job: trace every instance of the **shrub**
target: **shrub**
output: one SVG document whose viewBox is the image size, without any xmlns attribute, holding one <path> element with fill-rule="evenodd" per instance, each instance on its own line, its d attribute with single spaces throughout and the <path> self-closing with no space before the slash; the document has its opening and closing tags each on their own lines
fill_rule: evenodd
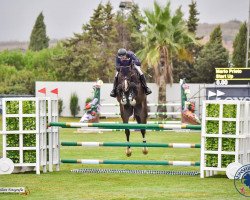
<svg viewBox="0 0 250 200">
<path fill-rule="evenodd" d="M 79 112 L 80 108 L 78 104 L 78 97 L 76 93 L 73 93 L 72 95 L 71 93 L 70 104 L 71 116 L 72 114 L 74 118 Z"/>
</svg>

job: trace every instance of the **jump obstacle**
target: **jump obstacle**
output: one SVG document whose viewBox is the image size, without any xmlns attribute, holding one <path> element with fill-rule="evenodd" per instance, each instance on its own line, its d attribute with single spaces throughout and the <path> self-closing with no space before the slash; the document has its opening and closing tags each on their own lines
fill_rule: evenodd
<svg viewBox="0 0 250 200">
<path fill-rule="evenodd" d="M 172 129 L 176 128 L 179 129 L 190 128 L 198 131 L 201 127 L 198 125 L 188 125 L 184 124 L 180 125 L 158 124 L 130 124 L 108 123 L 74 123 L 56 122 L 52 122 L 48 125 L 55 126 L 65 128 L 93 127 L 109 128 L 128 129 L 163 129 Z M 86 159 L 61 159 L 61 163 L 74 164 L 106 164 L 129 165 L 160 165 L 183 166 L 200 166 L 200 162 L 186 161 L 162 161 L 128 160 L 108 160 Z M 141 147 L 174 148 L 201 148 L 200 144 L 176 143 L 167 143 L 163 144 L 159 143 L 148 143 L 116 142 L 61 142 L 61 146 L 72 146 L 95 147 L 101 146 L 106 147 Z M 175 172 L 167 171 L 144 172 L 143 170 L 132 170 L 132 173 L 142 174 L 146 173 L 155 174 L 157 173 L 162 174 L 185 175 L 198 175 L 198 172 L 185 172 L 179 171 Z M 104 172 L 99 169 L 76 169 L 72 172 L 83 173 L 131 173 L 117 170 L 114 172 L 109 172 L 109 170 Z"/>
<path fill-rule="evenodd" d="M 222 133 L 223 127 L 223 123 L 219 123 L 219 133 L 212 136 L 218 138 L 222 144 L 224 138 L 235 138 L 235 151 L 226 154 L 235 155 L 235 161 L 239 163 L 245 164 L 249 163 L 249 152 L 247 148 L 249 143 L 249 107 L 250 109 L 249 103 L 238 101 L 206 101 L 203 105 L 203 117 L 202 126 L 206 127 L 207 120 L 213 120 L 218 121 L 222 119 L 222 121 L 236 121 L 240 126 L 236 128 L 235 135 Z M 60 144 L 58 144 L 59 140 L 58 126 L 64 127 L 68 123 L 55 123 L 55 127 L 47 127 L 47 121 L 46 116 L 49 116 L 48 122 L 54 121 L 55 122 L 59 119 L 57 113 L 58 111 L 57 106 L 51 103 L 50 100 L 45 99 L 40 102 L 37 99 L 31 100 L 36 102 L 36 116 L 38 123 L 35 125 L 40 129 L 32 130 L 36 133 L 36 155 L 40 155 L 43 157 L 37 157 L 36 162 L 28 165 L 36 167 L 37 173 L 40 172 L 40 167 L 42 165 L 45 173 L 48 162 L 51 166 L 48 171 L 53 171 L 52 167 L 55 164 L 59 172 L 60 155 L 59 148 Z M 211 134 L 206 132 L 206 128 L 202 129 L 201 152 L 201 162 L 183 161 L 129 161 L 129 164 L 128 161 L 110 160 L 85 160 L 87 159 L 74 160 L 74 163 L 90 162 L 93 164 L 120 164 L 159 165 L 164 164 L 162 165 L 193 166 L 200 166 L 200 170 L 201 178 L 204 178 L 204 172 L 209 176 L 214 175 L 218 171 L 225 171 L 226 167 L 222 166 L 221 154 L 226 153 L 219 148 L 217 151 L 208 151 L 205 149 L 206 143 L 206 139 L 211 137 Z M 182 128 L 192 128 L 188 125 L 148 124 L 137 124 L 142 126 L 137 128 L 136 124 L 115 124 L 112 123 L 108 125 L 116 127 L 119 129 L 131 129 L 132 127 L 136 127 L 136 129 L 148 129 L 161 130 L 164 128 L 181 128 L 177 130 L 182 130 Z M 206 116 L 206 107 L 211 104 L 220 104 L 220 118 L 215 118 Z M 236 117 L 228 118 L 223 118 L 223 107 L 229 104 L 236 105 L 237 114 Z M 218 166 L 212 167 L 206 165 L 206 154 L 211 154 L 211 152 L 216 155 L 218 155 Z M 86 124 L 77 123 L 78 125 L 88 127 L 96 127 L 111 128 L 100 123 L 97 127 L 94 123 Z M 11 149 L 5 145 L 3 157 L 6 158 L 6 151 Z M 22 112 L 22 100 L 18 100 L 21 114 Z M 201 126 L 193 125 L 191 126 L 196 130 L 200 130 Z M 5 131 L 4 138 L 9 134 L 13 134 L 12 131 Z M 91 170 L 90 168 L 85 171 L 95 172 L 99 173 L 98 169 Z M 14 167 L 24 166 L 25 163 L 18 163 Z M 49 146 L 46 142 L 41 148 L 40 141 L 49 142 Z M 2 119 L 13 116 L 5 114 Z M 48 100 L 48 105 L 54 105 L 46 109 L 47 102 Z M 48 133 L 49 141 L 46 140 Z M 79 172 L 84 171 L 84 169 L 80 169 Z M 7 127 L 5 122 L 3 127 Z M 7 144 L 5 139 L 3 144 Z M 48 124 L 52 126 L 53 122 Z M 47 156 L 52 159 L 48 160 Z M 19 147 L 11 147 L 16 149 Z M 138 173 L 136 169 L 134 173 Z M 12 100 L 17 102 L 17 99 Z M 20 152 L 20 157 L 23 157 Z M 27 149 L 31 147 L 24 147 Z M 124 127 L 118 127 L 116 126 L 123 126 Z M 3 109 L 4 112 L 7 109 Z M 70 125 L 68 128 L 72 128 Z M 23 132 L 27 134 L 27 131 Z M 19 138 L 23 140 L 23 137 Z M 127 174 L 127 171 L 123 172 Z M 8 120 L 3 120 L 4 122 Z M 20 150 L 23 151 L 24 148 Z"/>
</svg>

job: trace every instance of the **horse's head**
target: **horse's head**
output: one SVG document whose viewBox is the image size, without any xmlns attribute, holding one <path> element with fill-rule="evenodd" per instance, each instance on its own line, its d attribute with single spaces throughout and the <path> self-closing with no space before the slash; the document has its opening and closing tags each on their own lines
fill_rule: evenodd
<svg viewBox="0 0 250 200">
<path fill-rule="evenodd" d="M 121 104 L 126 105 L 124 104 L 129 104 L 133 106 L 137 103 L 136 102 L 135 98 L 138 92 L 137 91 L 137 85 L 135 85 L 139 82 L 135 79 L 138 79 L 137 73 L 135 69 L 134 70 L 132 66 L 124 66 L 126 67 L 121 67 L 120 74 L 119 72 L 118 79 L 118 99 L 119 97 L 121 101 Z"/>
</svg>

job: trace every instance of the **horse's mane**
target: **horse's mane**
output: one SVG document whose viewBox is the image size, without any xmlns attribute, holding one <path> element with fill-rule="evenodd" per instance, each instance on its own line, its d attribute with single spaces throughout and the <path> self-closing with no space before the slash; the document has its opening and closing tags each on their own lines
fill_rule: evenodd
<svg viewBox="0 0 250 200">
<path fill-rule="evenodd" d="M 119 74 L 120 77 L 127 77 L 128 80 L 135 83 L 135 84 L 139 84 L 140 82 L 139 78 L 139 74 L 135 67 L 133 66 L 129 66 L 125 67 L 122 67 Z"/>
</svg>

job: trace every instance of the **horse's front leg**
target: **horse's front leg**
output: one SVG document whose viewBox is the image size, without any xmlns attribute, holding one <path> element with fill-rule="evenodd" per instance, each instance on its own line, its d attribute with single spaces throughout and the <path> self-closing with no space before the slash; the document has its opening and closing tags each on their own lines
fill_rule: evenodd
<svg viewBox="0 0 250 200">
<path fill-rule="evenodd" d="M 125 109 L 125 106 L 120 106 L 120 110 L 123 123 L 126 124 L 128 123 L 129 119 L 129 114 L 128 109 Z M 132 151 L 130 147 L 131 146 L 127 146 L 126 149 L 126 153 L 127 157 L 130 157 L 132 155 Z M 127 142 L 129 142 L 130 136 L 130 131 L 129 129 L 125 129 L 126 138 Z"/>
<path fill-rule="evenodd" d="M 142 135 L 143 139 L 143 143 L 146 143 L 146 137 L 145 139 L 146 132 L 145 128 L 144 130 L 141 130 Z M 147 147 L 143 147 L 143 150 L 142 151 L 144 155 L 147 155 L 148 153 L 148 148 Z"/>
<path fill-rule="evenodd" d="M 127 146 L 126 151 L 127 158 L 128 156 L 129 158 L 132 154 L 132 151 L 130 146 Z M 125 129 L 125 131 L 127 142 L 129 142 L 130 134 L 130 130 L 129 129 Z"/>
</svg>

